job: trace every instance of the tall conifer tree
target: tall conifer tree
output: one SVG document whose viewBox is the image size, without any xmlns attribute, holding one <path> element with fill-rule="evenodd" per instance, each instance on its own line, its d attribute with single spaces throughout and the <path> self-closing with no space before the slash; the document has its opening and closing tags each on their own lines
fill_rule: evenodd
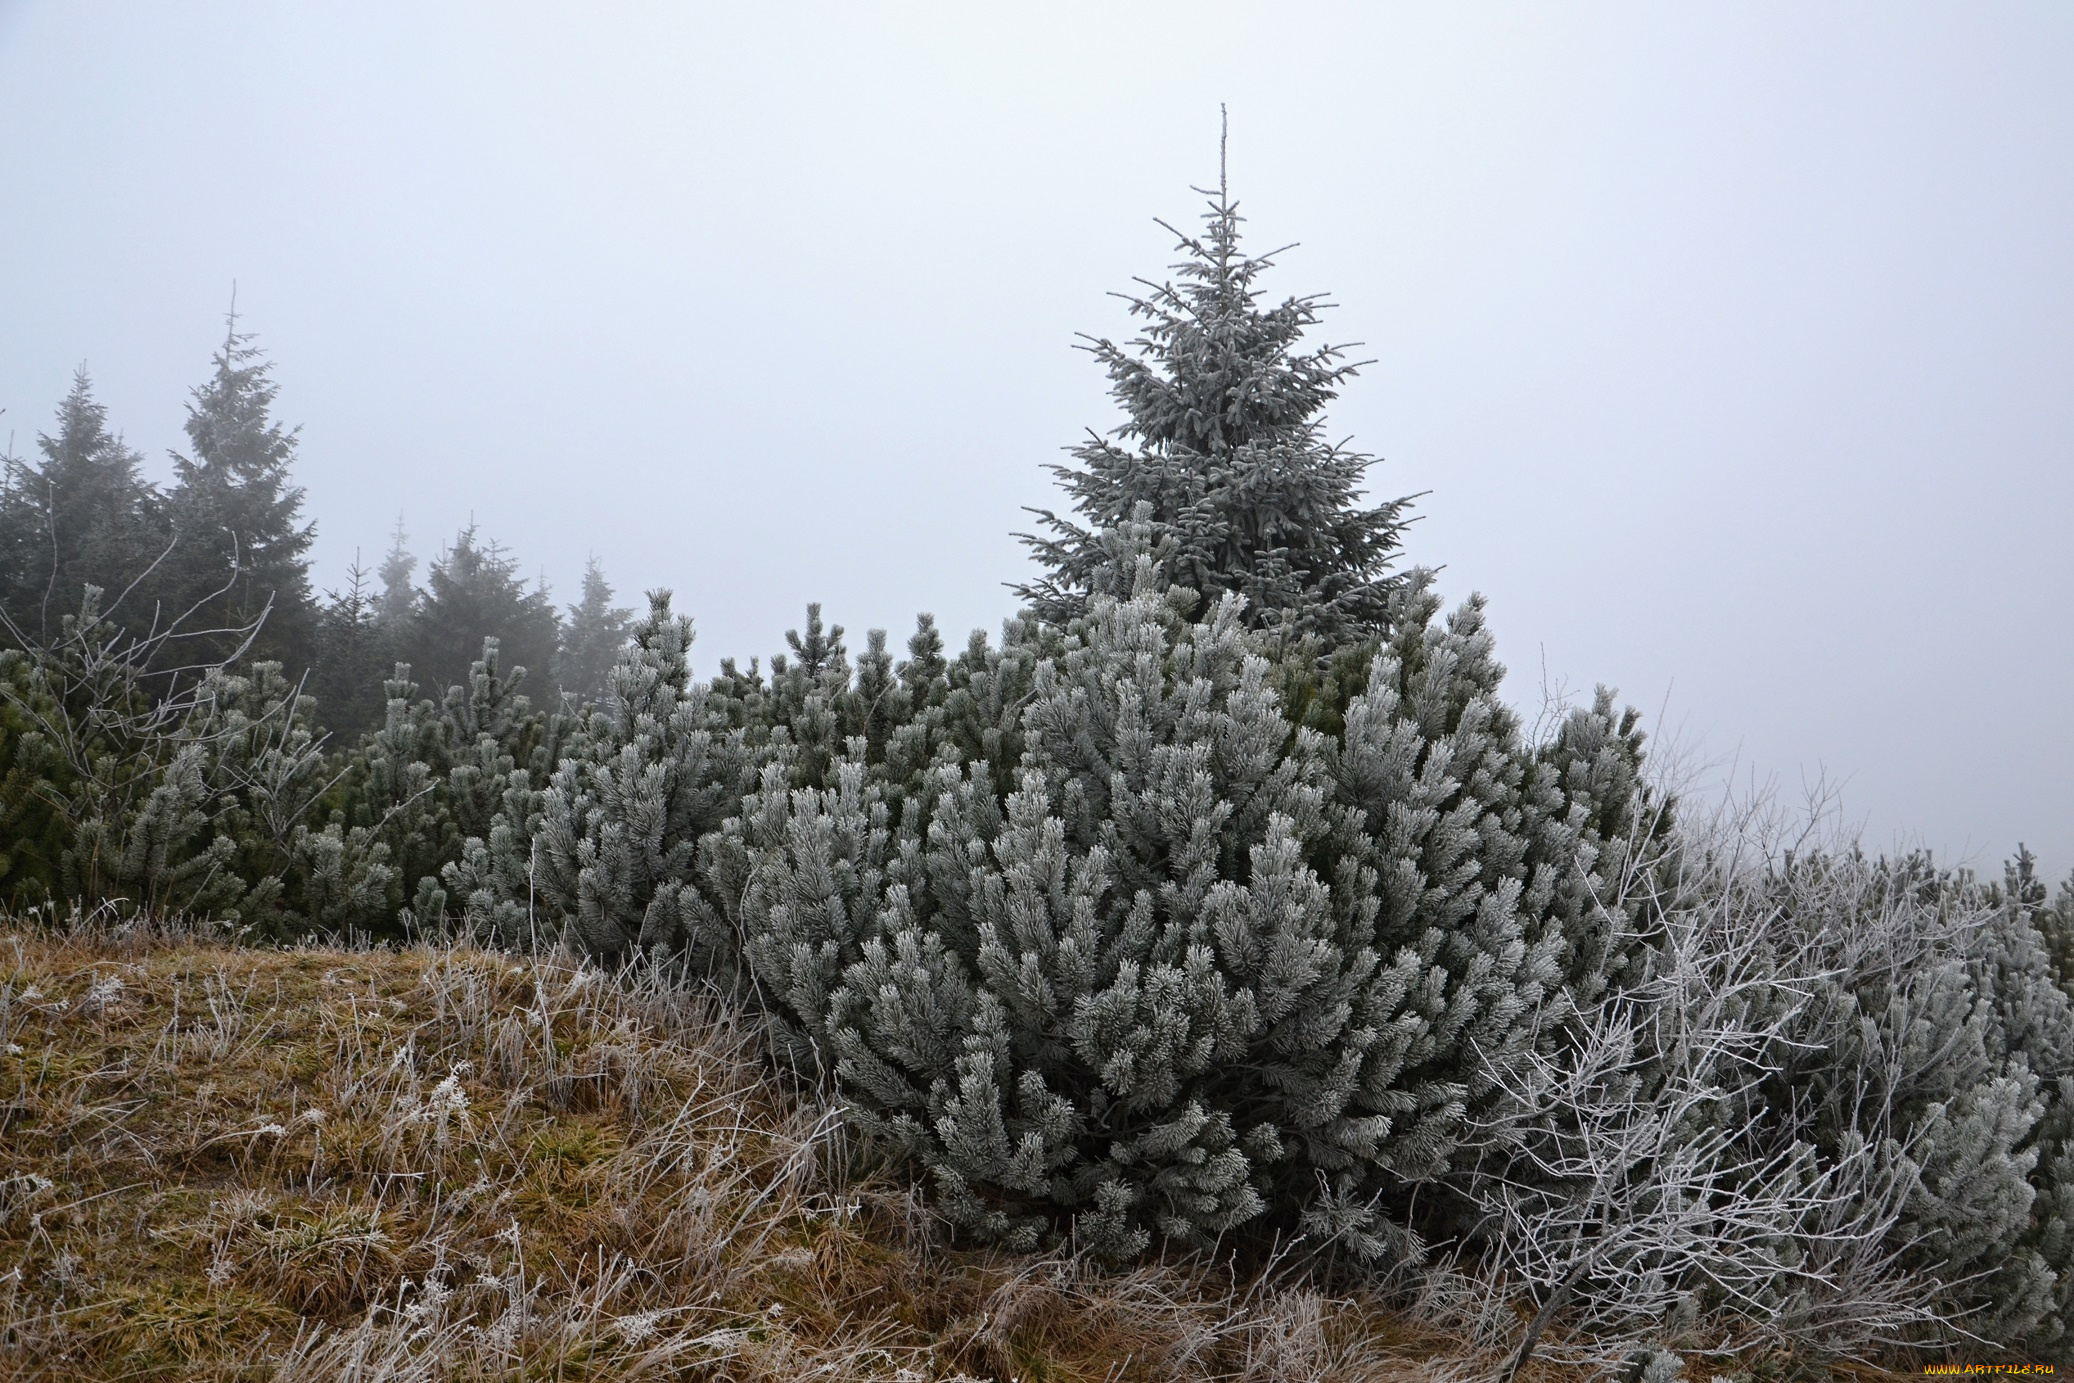
<svg viewBox="0 0 2074 1383">
<path fill-rule="evenodd" d="M 251 655 L 279 661 L 294 675 L 311 665 L 316 621 L 306 556 L 316 529 L 300 520 L 304 491 L 290 479 L 299 430 L 283 428 L 271 415 L 278 387 L 251 334 L 237 332 L 234 307 L 209 381 L 193 390 L 185 426 L 192 452 L 174 457 L 177 481 L 168 503 L 178 543 L 171 565 L 176 601 L 196 608 L 193 623 L 197 630 L 236 630 L 266 614 Z M 239 644 L 235 634 L 203 634 L 188 642 L 186 659 L 229 657 Z"/>
<path fill-rule="evenodd" d="M 607 679 L 632 629 L 632 609 L 612 606 L 614 592 L 595 556 L 586 563 L 580 602 L 569 606 L 558 662 L 560 684 L 564 692 L 582 700 L 597 701 L 605 694 Z"/>
<path fill-rule="evenodd" d="M 465 683 L 473 661 L 482 656 L 484 637 L 498 637 L 504 669 L 525 668 L 534 685 L 552 686 L 553 664 L 559 640 L 559 615 L 544 585 L 528 590 L 518 571 L 518 563 L 497 542 L 480 540 L 472 523 L 458 534 L 453 546 L 431 565 L 425 589 L 416 604 L 400 653 L 420 683 L 434 690 Z"/>
<path fill-rule="evenodd" d="M 380 606 L 357 555 L 342 589 L 329 592 L 317 622 L 317 666 L 312 680 L 320 721 L 335 735 L 349 742 L 382 723 L 386 706 L 385 682 L 393 669 L 393 640 L 379 618 Z"/>
<path fill-rule="evenodd" d="M 101 610 L 119 622 L 142 629 L 150 624 L 153 565 L 164 550 L 163 498 L 139 474 L 140 456 L 107 427 L 107 409 L 95 399 L 84 365 L 75 374 L 72 389 L 58 409 L 56 432 L 39 436 L 40 467 L 9 458 L 0 492 L 0 599 L 17 635 L 38 642 L 55 633 L 65 615 L 78 612 L 85 585 L 102 587 Z"/>
<path fill-rule="evenodd" d="M 1024 536 L 1045 574 L 1016 590 L 1044 617 L 1062 621 L 1084 612 L 1105 555 L 1103 531 L 1147 519 L 1157 540 L 1173 544 L 1168 571 L 1175 584 L 1198 591 L 1205 611 L 1225 591 L 1248 598 L 1247 622 L 1342 643 L 1382 630 L 1408 499 L 1365 505 L 1361 491 L 1372 457 L 1327 441 L 1321 412 L 1356 369 L 1339 346 L 1305 347 L 1303 339 L 1325 305 L 1316 295 L 1266 305 L 1258 281 L 1274 260 L 1240 251 L 1241 216 L 1224 180 L 1222 160 L 1200 237 L 1175 231 L 1183 257 L 1164 284 L 1142 280 L 1143 296 L 1125 295 L 1144 335 L 1125 346 L 1089 337 L 1087 348 L 1104 367 L 1127 418 L 1108 439 L 1091 434 L 1054 472 L 1072 499 L 1080 522 L 1036 509 L 1049 536 Z"/>
<path fill-rule="evenodd" d="M 391 546 L 377 572 L 383 586 L 376 608 L 377 621 L 395 638 L 406 626 L 416 605 L 417 593 L 412 581 L 418 560 L 409 550 L 403 519 L 400 514 L 392 536 Z"/>
</svg>

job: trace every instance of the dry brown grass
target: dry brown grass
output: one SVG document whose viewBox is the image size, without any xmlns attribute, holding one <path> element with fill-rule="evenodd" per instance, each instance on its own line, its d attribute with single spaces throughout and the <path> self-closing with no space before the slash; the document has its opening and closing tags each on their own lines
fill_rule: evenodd
<svg viewBox="0 0 2074 1383">
<path fill-rule="evenodd" d="M 0 1378 L 27 1379 L 822 1379 L 1079 1381 L 1488 1379 L 1503 1362 L 1364 1296 L 1330 1296 L 1300 1282 L 1236 1284 L 1197 1264 L 1103 1273 L 1059 1257 L 1015 1258 L 952 1249 L 913 1192 L 896 1177 L 859 1168 L 833 1109 L 771 1078 L 746 1027 L 713 1001 L 567 964 L 460 949 L 255 951 L 189 938 L 3 930 L 0 952 Z"/>
</svg>

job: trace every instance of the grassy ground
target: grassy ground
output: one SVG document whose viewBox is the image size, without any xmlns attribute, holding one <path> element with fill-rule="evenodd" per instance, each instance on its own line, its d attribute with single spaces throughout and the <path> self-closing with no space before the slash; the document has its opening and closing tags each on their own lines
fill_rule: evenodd
<svg viewBox="0 0 2074 1383">
<path fill-rule="evenodd" d="M 248 951 L 197 939 L 61 937 L 9 926 L 0 936 L 0 1378 L 15 1379 L 899 1379 L 1089 1380 L 1487 1378 L 1503 1361 L 1368 1298 L 1334 1298 L 1295 1283 L 1250 1288 L 1189 1264 L 1102 1275 L 1057 1258 L 1010 1258 L 956 1250 L 899 1179 L 858 1168 L 832 1109 L 772 1081 L 747 1033 L 714 1004 L 567 966 L 473 951 Z"/>
</svg>

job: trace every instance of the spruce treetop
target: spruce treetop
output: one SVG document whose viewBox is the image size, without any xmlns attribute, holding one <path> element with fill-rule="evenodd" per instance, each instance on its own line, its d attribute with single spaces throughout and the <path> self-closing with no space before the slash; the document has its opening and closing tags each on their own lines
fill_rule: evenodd
<svg viewBox="0 0 2074 1383">
<path fill-rule="evenodd" d="M 393 631 L 402 629 L 410 617 L 418 596 L 411 581 L 419 561 L 408 549 L 408 535 L 400 514 L 392 535 L 391 545 L 378 570 L 378 575 L 383 584 L 382 592 L 376 604 L 376 620 Z"/>
<path fill-rule="evenodd" d="M 314 524 L 297 525 L 304 493 L 289 477 L 301 429 L 282 427 L 270 414 L 279 390 L 272 376 L 273 365 L 252 342 L 255 336 L 236 330 L 237 314 L 232 310 L 224 343 L 212 358 L 213 372 L 208 382 L 193 389 L 184 426 L 194 455 L 174 455 L 176 474 L 182 488 L 211 492 L 227 518 L 238 522 L 238 534 L 253 565 L 299 561 L 315 536 Z"/>
<path fill-rule="evenodd" d="M 453 686 L 466 678 L 487 637 L 499 638 L 504 667 L 524 667 L 538 685 L 550 682 L 560 636 L 560 616 L 543 582 L 528 589 L 515 558 L 496 541 L 481 537 L 473 521 L 458 533 L 451 547 L 429 565 L 427 584 L 415 603 L 401 646 L 417 677 L 434 688 Z"/>
<path fill-rule="evenodd" d="M 75 372 L 71 389 L 58 408 L 56 435 L 39 434 L 38 445 L 45 458 L 43 476 L 52 487 L 76 491 L 67 497 L 79 500 L 110 498 L 110 492 L 121 492 L 124 499 L 142 483 L 138 478 L 139 456 L 108 428 L 108 409 L 95 398 L 90 377 L 84 363 Z"/>
<path fill-rule="evenodd" d="M 613 606 L 614 591 L 595 556 L 587 560 L 582 583 L 580 601 L 567 607 L 558 662 L 562 690 L 582 700 L 597 701 L 606 694 L 608 677 L 633 627 L 633 609 Z"/>
<path fill-rule="evenodd" d="M 1071 498 L 1080 522 L 1037 509 L 1047 536 L 1022 535 L 1045 572 L 1036 582 L 1015 587 L 1043 618 L 1063 622 L 1084 613 L 1106 558 L 1102 532 L 1143 520 L 1172 554 L 1166 559 L 1171 580 L 1210 603 L 1227 591 L 1247 597 L 1247 622 L 1336 644 L 1359 640 L 1384 629 L 1408 498 L 1364 505 L 1361 487 L 1374 457 L 1329 442 L 1323 432 L 1322 411 L 1359 367 L 1340 345 L 1307 346 L 1305 337 L 1327 305 L 1319 294 L 1270 302 L 1259 282 L 1280 251 L 1251 256 L 1239 247 L 1244 220 L 1222 174 L 1204 212 L 1201 235 L 1175 234 L 1181 256 L 1167 281 L 1138 280 L 1143 292 L 1123 295 L 1142 333 L 1126 345 L 1088 336 L 1084 346 L 1103 366 L 1126 419 L 1107 437 L 1092 434 L 1052 470 Z"/>
<path fill-rule="evenodd" d="M 161 555 L 163 536 L 157 529 L 163 500 L 139 474 L 140 456 L 109 428 L 107 408 L 94 397 L 88 371 L 81 365 L 57 413 L 55 433 L 39 435 L 40 467 L 9 456 L 0 490 L 0 551 L 4 551 L 5 571 L 0 577 L 0 605 L 14 626 L 8 637 L 47 638 L 65 614 L 77 612 L 85 585 L 98 585 L 104 592 L 103 614 L 119 622 L 149 624 L 151 595 L 130 590 Z"/>
<path fill-rule="evenodd" d="M 206 625 L 228 630 L 264 619 L 253 652 L 299 670 L 309 665 L 317 613 L 308 578 L 308 554 L 316 526 L 300 521 L 304 490 L 291 480 L 299 429 L 282 427 L 271 415 L 279 388 L 252 334 L 238 331 L 234 306 L 208 381 L 192 390 L 185 426 L 192 455 L 174 454 L 176 484 L 168 503 L 178 541 L 171 578 L 181 602 L 200 605 Z"/>
</svg>

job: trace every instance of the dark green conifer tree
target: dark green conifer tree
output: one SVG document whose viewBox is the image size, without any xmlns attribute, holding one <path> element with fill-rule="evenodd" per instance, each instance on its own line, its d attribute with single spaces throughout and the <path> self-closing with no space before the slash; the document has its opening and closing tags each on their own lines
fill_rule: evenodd
<svg viewBox="0 0 2074 1383">
<path fill-rule="evenodd" d="M 78 613 L 86 584 L 103 589 L 100 607 L 106 617 L 120 624 L 148 627 L 152 619 L 153 567 L 165 548 L 163 500 L 138 473 L 140 457 L 107 427 L 107 408 L 95 400 L 84 365 L 58 410 L 56 432 L 38 436 L 41 466 L 8 457 L 0 494 L 0 604 L 13 628 L 5 631 L 8 641 L 44 642 L 56 634 L 65 615 Z"/>
<path fill-rule="evenodd" d="M 1356 641 L 1383 629 L 1408 498 L 1364 504 L 1361 488 L 1373 458 L 1326 440 L 1321 412 L 1356 369 L 1339 346 L 1306 347 L 1303 338 L 1325 305 L 1318 296 L 1294 297 L 1269 307 L 1258 284 L 1274 255 L 1250 256 L 1239 249 L 1242 219 L 1221 174 L 1198 237 L 1175 231 L 1182 254 L 1173 279 L 1126 298 L 1144 333 L 1126 346 L 1089 337 L 1087 348 L 1104 367 L 1127 418 L 1108 439 L 1091 434 L 1054 472 L 1072 500 L 1080 521 L 1036 509 L 1048 536 L 1023 535 L 1044 574 L 1017 590 L 1043 618 L 1062 623 L 1084 612 L 1105 557 L 1103 532 L 1146 520 L 1163 546 L 1171 543 L 1167 577 L 1202 597 L 1196 616 L 1229 591 L 1247 598 L 1247 623 L 1339 643 Z"/>
<path fill-rule="evenodd" d="M 607 678 L 626 643 L 632 627 L 633 610 L 612 605 L 614 592 L 594 556 L 586 563 L 580 602 L 569 606 L 557 665 L 562 692 L 581 701 L 595 702 L 605 695 Z"/>
<path fill-rule="evenodd" d="M 317 664 L 312 681 L 320 722 L 335 735 L 348 743 L 383 723 L 386 701 L 384 683 L 393 668 L 392 641 L 380 618 L 380 606 L 357 555 L 344 588 L 329 592 L 317 624 Z"/>
<path fill-rule="evenodd" d="M 519 574 L 517 561 L 495 542 L 481 540 L 473 523 L 459 532 L 453 546 L 430 565 L 426 587 L 417 600 L 403 638 L 402 657 L 430 689 L 463 684 L 487 637 L 498 638 L 505 668 L 525 668 L 535 685 L 550 685 L 560 631 L 558 614 L 544 585 L 528 590 Z"/>
<path fill-rule="evenodd" d="M 168 564 L 169 607 L 194 611 L 182 656 L 190 662 L 217 661 L 235 654 L 243 630 L 265 616 L 250 650 L 252 657 L 279 661 L 293 678 L 311 666 L 318 617 L 308 575 L 308 552 L 316 527 L 300 521 L 303 490 L 290 479 L 299 430 L 282 427 L 271 415 L 279 387 L 251 334 L 237 332 L 234 308 L 210 379 L 193 391 L 185 427 L 193 453 L 174 456 L 176 483 L 167 504 L 177 542 Z"/>
<path fill-rule="evenodd" d="M 383 587 L 375 611 L 376 620 L 390 635 L 392 642 L 401 638 L 416 607 L 418 593 L 411 581 L 418 563 L 408 547 L 408 537 L 400 514 L 392 536 L 391 546 L 377 572 Z"/>
</svg>

